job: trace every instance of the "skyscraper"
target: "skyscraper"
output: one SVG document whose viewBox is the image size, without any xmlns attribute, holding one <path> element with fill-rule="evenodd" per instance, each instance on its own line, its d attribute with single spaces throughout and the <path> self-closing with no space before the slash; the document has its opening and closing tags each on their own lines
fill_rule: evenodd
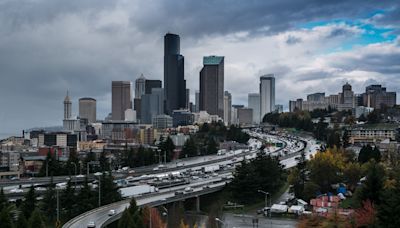
<svg viewBox="0 0 400 228">
<path fill-rule="evenodd" d="M 269 74 L 260 77 L 260 120 L 262 120 L 265 114 L 269 113 L 274 111 L 275 107 L 275 79 L 273 74 Z"/>
<path fill-rule="evenodd" d="M 112 81 L 112 120 L 125 120 L 125 110 L 128 109 L 132 109 L 132 105 L 131 86 L 131 82 L 129 81 Z"/>
<path fill-rule="evenodd" d="M 252 93 L 248 94 L 248 108 L 251 108 L 253 111 L 253 115 L 252 120 L 253 118 L 253 123 L 260 123 L 260 94 L 258 93 Z"/>
<path fill-rule="evenodd" d="M 88 123 L 92 123 L 96 121 L 96 100 L 92 98 L 80 98 L 79 101 L 79 116 L 81 119 L 83 118 L 88 120 Z"/>
<path fill-rule="evenodd" d="M 67 90 L 67 93 L 63 103 L 64 105 L 64 120 L 71 119 L 72 103 L 69 96 L 69 92 Z"/>
<path fill-rule="evenodd" d="M 152 122 L 153 117 L 164 113 L 164 90 L 161 88 L 153 88 L 150 94 L 146 94 L 142 96 L 141 101 L 141 123 L 146 124 L 151 124 Z"/>
<path fill-rule="evenodd" d="M 224 94 L 224 115 L 223 117 L 225 125 L 229 126 L 231 123 L 231 115 L 232 109 L 231 111 L 232 103 L 232 98 L 231 94 L 227 91 L 225 91 Z"/>
<path fill-rule="evenodd" d="M 224 56 L 208 56 L 203 58 L 203 67 L 200 73 L 200 110 L 206 111 L 212 115 L 217 115 L 222 118 L 224 117 Z"/>
<path fill-rule="evenodd" d="M 351 109 L 355 108 L 355 98 L 354 93 L 352 90 L 352 86 L 348 83 L 346 83 L 342 88 L 342 93 L 339 93 L 339 98 L 340 100 L 338 105 L 338 109 L 339 111 L 348 110 L 353 110 Z"/>
<path fill-rule="evenodd" d="M 160 88 L 162 87 L 162 83 L 161 80 L 145 80 L 145 93 L 143 94 L 150 94 L 152 93 L 152 89 L 155 88 Z"/>
<path fill-rule="evenodd" d="M 195 112 L 199 112 L 200 110 L 200 93 L 197 89 L 195 92 Z"/>
<path fill-rule="evenodd" d="M 136 98 L 140 99 L 142 95 L 146 94 L 145 93 L 145 89 L 146 79 L 143 75 L 142 73 L 141 75 L 137 80 L 136 78 L 135 85 L 135 98 Z"/>
<path fill-rule="evenodd" d="M 184 57 L 180 53 L 180 37 L 175 34 L 167 33 L 164 37 L 164 85 L 166 105 L 165 109 L 167 114 L 172 114 L 172 111 L 175 110 L 181 109 L 186 107 L 186 82 L 184 78 Z"/>
</svg>

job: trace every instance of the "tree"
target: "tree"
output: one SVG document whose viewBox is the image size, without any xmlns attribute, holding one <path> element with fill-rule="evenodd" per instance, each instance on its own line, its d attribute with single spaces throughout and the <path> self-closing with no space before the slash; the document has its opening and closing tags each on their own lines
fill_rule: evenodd
<svg viewBox="0 0 400 228">
<path fill-rule="evenodd" d="M 36 209 L 36 196 L 35 192 L 34 187 L 32 184 L 29 190 L 26 194 L 24 198 L 24 201 L 21 206 L 22 206 L 21 210 L 26 218 L 29 218 L 34 210 Z"/>
<path fill-rule="evenodd" d="M 94 196 L 94 195 L 89 186 L 88 183 L 87 177 L 86 177 L 84 182 L 77 197 L 78 207 L 77 206 L 78 212 L 78 213 L 82 213 L 91 209 L 95 207 Z"/>
<path fill-rule="evenodd" d="M 128 209 L 125 209 L 121 217 L 118 222 L 118 228 L 126 228 L 128 227 L 133 228 L 137 228 L 134 220 L 131 214 L 130 214 Z"/>
<path fill-rule="evenodd" d="M 257 190 L 262 190 L 268 192 L 272 194 L 278 190 L 282 185 L 286 179 L 286 175 L 284 171 L 282 166 L 279 161 L 276 157 L 271 157 L 260 152 L 254 160 L 248 161 L 243 160 L 240 166 L 237 167 L 234 176 L 234 178 L 230 185 L 234 198 L 241 202 L 253 202 L 260 198 L 254 197 L 254 194 L 257 194 Z"/>
<path fill-rule="evenodd" d="M 400 194 L 399 196 L 400 188 L 400 178 L 399 174 L 396 174 L 395 183 L 393 187 L 386 188 L 382 193 L 380 199 L 380 204 L 378 207 L 378 211 L 377 215 L 378 219 L 378 222 L 381 227 L 385 227 L 390 228 L 400 227 L 400 221 L 398 217 L 400 212 Z"/>
<path fill-rule="evenodd" d="M 381 158 L 380 152 L 378 148 L 377 147 L 373 148 L 368 144 L 368 145 L 362 147 L 359 154 L 358 159 L 359 162 L 361 163 L 365 163 L 369 161 L 371 159 L 375 159 L 375 161 L 379 162 Z"/>
<path fill-rule="evenodd" d="M 371 160 L 367 165 L 367 173 L 365 182 L 363 184 L 358 192 L 356 192 L 355 197 L 358 204 L 360 205 L 363 201 L 368 200 L 375 204 L 379 204 L 380 200 L 380 198 L 379 198 L 383 188 L 383 184 L 385 180 L 385 171 L 383 166 L 377 163 L 373 160 Z"/>
<path fill-rule="evenodd" d="M 182 155 L 185 155 L 180 157 L 186 157 L 184 156 L 190 157 L 197 156 L 198 154 L 198 149 L 195 141 L 193 137 L 190 137 L 185 143 L 182 149 Z"/>
<path fill-rule="evenodd" d="M 77 213 L 76 204 L 75 188 L 72 186 L 72 182 L 69 180 L 65 189 L 65 190 L 62 191 L 61 196 L 61 206 L 65 211 L 67 219 L 68 218 L 72 218 Z"/>
<path fill-rule="evenodd" d="M 133 197 L 130 202 L 130 205 L 128 209 L 128 212 L 132 218 L 134 222 L 134 226 L 132 227 L 136 227 L 139 228 L 144 226 L 143 224 L 143 220 L 141 212 L 138 206 L 137 205 L 136 201 Z"/>
<path fill-rule="evenodd" d="M 1 187 L 0 194 L 0 211 L 4 210 L 3 209 L 8 207 L 9 205 L 8 201 L 4 193 L 3 187 L 2 189 Z"/>
<path fill-rule="evenodd" d="M 13 228 L 13 225 L 11 217 L 9 212 L 7 208 L 3 208 L 0 213 L 0 224 L 2 228 Z"/>
<path fill-rule="evenodd" d="M 214 139 L 211 137 L 210 137 L 207 143 L 207 151 L 206 149 L 207 154 L 216 154 L 218 151 L 218 146 Z"/>
<path fill-rule="evenodd" d="M 56 207 L 57 201 L 56 197 L 55 186 L 53 183 L 53 178 L 51 178 L 51 182 L 48 186 L 42 202 L 42 210 L 47 215 L 46 217 L 50 220 L 48 221 L 53 221 L 56 215 Z"/>
<path fill-rule="evenodd" d="M 46 228 L 46 227 L 45 223 L 44 223 L 39 211 L 38 210 L 34 210 L 29 220 L 29 227 L 32 228 Z"/>
<path fill-rule="evenodd" d="M 308 201 L 311 199 L 316 197 L 318 191 L 319 193 L 320 189 L 320 186 L 315 183 L 311 181 L 309 181 L 305 183 L 304 187 L 303 196 L 303 200 Z"/>
<path fill-rule="evenodd" d="M 110 165 L 107 157 L 106 156 L 106 152 L 103 150 L 101 153 L 100 157 L 99 158 L 100 169 L 102 172 L 106 171 L 110 171 Z"/>
<path fill-rule="evenodd" d="M 142 213 L 143 227 L 150 227 L 150 217 L 151 219 L 151 223 L 152 227 L 161 228 L 165 228 L 166 226 L 162 220 L 159 212 L 156 208 L 152 208 L 147 207 L 143 208 Z M 150 215 L 151 212 L 151 217 Z"/>
<path fill-rule="evenodd" d="M 342 137 L 342 146 L 345 148 L 349 146 L 349 134 L 347 130 L 344 130 Z"/>
<path fill-rule="evenodd" d="M 160 143 L 159 147 L 164 154 L 165 151 L 166 155 L 166 158 L 167 162 L 173 159 L 173 153 L 175 149 L 175 146 L 171 138 L 168 136 L 166 140 Z"/>
<path fill-rule="evenodd" d="M 343 172 L 344 181 L 346 182 L 349 188 L 349 189 L 354 190 L 361 177 L 362 173 L 362 171 L 361 166 L 357 163 L 350 162 L 345 165 Z"/>
<path fill-rule="evenodd" d="M 364 201 L 363 200 L 362 207 L 355 210 L 355 220 L 358 227 L 375 227 L 376 223 L 376 211 L 372 202 L 368 200 Z"/>
<path fill-rule="evenodd" d="M 101 201 L 102 205 L 110 204 L 111 203 L 121 200 L 122 198 L 115 183 L 113 182 L 113 178 L 111 173 L 107 174 L 103 173 L 103 174 L 101 177 L 101 181 L 100 185 L 101 189 Z"/>
<path fill-rule="evenodd" d="M 321 191 L 324 193 L 330 191 L 331 184 L 341 182 L 340 172 L 344 166 L 344 162 L 343 151 L 336 148 L 329 148 L 324 152 L 318 152 L 313 159 L 308 162 L 308 168 L 310 172 L 310 180 L 319 186 Z"/>
<path fill-rule="evenodd" d="M 22 213 L 20 213 L 16 222 L 15 227 L 16 228 L 25 228 L 29 226 L 28 223 L 27 219 L 25 217 Z"/>
</svg>

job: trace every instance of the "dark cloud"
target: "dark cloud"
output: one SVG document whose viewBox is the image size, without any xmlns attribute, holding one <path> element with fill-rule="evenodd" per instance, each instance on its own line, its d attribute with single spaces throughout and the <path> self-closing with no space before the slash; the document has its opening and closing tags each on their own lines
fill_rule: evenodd
<svg viewBox="0 0 400 228">
<path fill-rule="evenodd" d="M 235 39 L 239 42 L 261 36 L 277 34 L 293 29 L 306 22 L 343 18 L 348 19 L 362 17 L 377 8 L 392 8 L 397 4 L 392 1 L 367 1 L 363 0 L 349 1 L 344 0 L 336 1 L 291 1 L 287 0 L 257 1 L 253 0 L 247 1 L 238 0 L 182 1 L 175 0 L 163 1 L 58 0 L 17 1 L 12 0 L 0 1 L 0 132 L 10 132 L 35 126 L 60 125 L 62 116 L 62 103 L 66 90 L 70 90 L 74 105 L 74 113 L 77 114 L 77 101 L 79 97 L 90 96 L 99 100 L 98 110 L 100 119 L 105 117 L 110 110 L 110 85 L 112 80 L 134 80 L 142 73 L 151 78 L 162 79 L 163 34 L 169 31 L 181 34 L 183 47 L 188 49 L 194 46 L 207 46 L 208 38 L 240 33 L 246 34 Z M 381 72 L 396 72 L 399 64 L 386 65 L 379 68 L 381 57 L 390 63 L 398 61 L 398 54 L 392 54 L 391 59 L 372 54 L 364 61 L 351 60 L 356 66 Z M 276 61 L 258 73 L 274 73 L 283 79 L 294 74 L 293 69 Z M 258 87 L 242 86 L 244 80 L 236 79 L 237 82 L 225 83 L 230 91 L 238 91 L 238 100 L 245 101 L 246 91 Z M 198 65 L 202 62 L 186 58 L 184 62 L 192 64 L 187 77 L 191 80 L 198 81 Z M 379 22 L 387 25 L 396 22 L 396 9 Z M 288 36 L 286 42 L 292 44 L 300 42 L 302 38 Z M 285 95 L 285 91 L 291 91 L 287 82 L 279 93 Z M 339 29 L 330 35 L 348 35 Z M 193 91 L 197 82 L 187 81 Z M 338 67 L 349 68 L 352 67 L 338 62 Z"/>
</svg>

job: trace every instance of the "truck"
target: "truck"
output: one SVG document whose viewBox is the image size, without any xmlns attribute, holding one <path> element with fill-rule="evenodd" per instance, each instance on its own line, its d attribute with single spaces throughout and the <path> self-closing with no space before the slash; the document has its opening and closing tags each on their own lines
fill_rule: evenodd
<svg viewBox="0 0 400 228">
<path fill-rule="evenodd" d="M 203 171 L 206 173 L 209 173 L 217 171 L 220 169 L 220 165 L 209 165 L 211 166 L 207 166 L 203 167 Z"/>
<path fill-rule="evenodd" d="M 144 184 L 146 185 L 138 185 L 124 188 L 120 188 L 119 191 L 120 192 L 122 197 L 125 198 L 140 195 L 149 193 L 158 192 L 158 188 L 154 187 L 155 186 L 148 185 Z"/>
</svg>

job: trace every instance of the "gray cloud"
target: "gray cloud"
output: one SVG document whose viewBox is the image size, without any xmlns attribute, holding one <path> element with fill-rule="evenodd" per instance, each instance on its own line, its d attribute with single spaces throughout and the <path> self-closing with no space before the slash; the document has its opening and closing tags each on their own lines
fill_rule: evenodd
<svg viewBox="0 0 400 228">
<path fill-rule="evenodd" d="M 21 129 L 35 126 L 60 125 L 62 116 L 62 101 L 68 88 L 74 101 L 74 113 L 77 114 L 77 98 L 89 95 L 99 100 L 98 110 L 100 118 L 105 117 L 110 110 L 110 85 L 112 80 L 134 80 L 142 73 L 151 78 L 162 79 L 163 34 L 168 31 L 175 32 L 182 36 L 182 54 L 197 47 L 205 56 L 211 52 L 225 52 L 222 45 L 216 50 L 207 49 L 210 39 L 239 33 L 244 35 L 235 36 L 233 40 L 238 43 L 251 39 L 275 35 L 296 28 L 303 23 L 321 20 L 361 17 L 377 8 L 388 8 L 396 6 L 392 1 L 288 1 L 243 1 L 239 0 L 207 1 L 164 1 L 52 0 L 24 1 L 2 0 L 0 7 L 0 132 L 15 132 Z M 235 102 L 245 104 L 247 92 L 254 92 L 259 74 L 274 72 L 281 79 L 278 83 L 283 89 L 278 92 L 283 103 L 292 90 L 298 92 L 297 88 L 291 88 L 288 80 L 296 76 L 296 69 L 281 63 L 279 59 L 272 63 L 265 61 L 263 66 L 252 64 L 252 59 L 244 59 L 249 63 L 241 67 L 241 74 L 226 74 L 226 88 L 234 92 Z M 346 64 L 347 60 L 359 68 L 390 74 L 398 73 L 398 54 L 388 54 L 371 53 L 368 58 L 358 61 L 354 59 L 339 61 L 335 67 L 352 70 L 352 65 Z M 186 76 L 192 91 L 198 88 L 198 69 L 202 59 L 195 60 L 186 55 L 187 72 Z M 396 22 L 396 15 L 391 13 L 379 22 L 387 25 Z M 298 43 L 302 38 L 287 36 L 286 44 Z M 349 35 L 337 30 L 330 35 Z M 254 73 L 245 75 L 245 71 L 250 69 Z M 309 80 L 318 79 L 317 75 Z M 266 52 L 261 46 L 260 51 Z"/>
</svg>

